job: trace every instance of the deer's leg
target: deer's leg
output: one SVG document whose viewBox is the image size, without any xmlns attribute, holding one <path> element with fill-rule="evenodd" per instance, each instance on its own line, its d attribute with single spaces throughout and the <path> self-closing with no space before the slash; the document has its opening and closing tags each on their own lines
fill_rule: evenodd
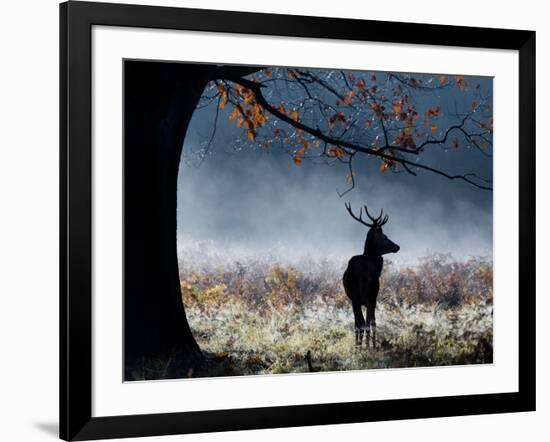
<svg viewBox="0 0 550 442">
<path fill-rule="evenodd" d="M 376 326 L 374 314 L 375 304 L 369 296 L 367 303 L 366 334 L 367 332 L 367 347 L 371 346 L 370 345 L 371 332 L 372 332 L 373 342 L 373 347 L 375 347 L 376 335 Z"/>
<path fill-rule="evenodd" d="M 365 347 L 368 349 L 370 345 L 371 333 L 370 333 L 371 331 L 369 327 L 367 325 L 365 328 L 365 335 L 366 333 L 365 340 Z"/>
<path fill-rule="evenodd" d="M 372 289 L 368 296 L 367 309 L 367 327 L 369 338 L 370 336 L 370 332 L 372 332 L 372 340 L 373 348 L 377 347 L 376 346 L 376 317 L 375 315 L 377 299 L 379 288 L 379 283 L 375 282 L 372 287 Z"/>
<path fill-rule="evenodd" d="M 362 312 L 361 305 L 359 300 L 353 300 L 352 303 L 355 321 L 355 341 L 356 347 L 361 347 L 362 344 L 363 334 L 365 326 L 365 320 Z"/>
</svg>

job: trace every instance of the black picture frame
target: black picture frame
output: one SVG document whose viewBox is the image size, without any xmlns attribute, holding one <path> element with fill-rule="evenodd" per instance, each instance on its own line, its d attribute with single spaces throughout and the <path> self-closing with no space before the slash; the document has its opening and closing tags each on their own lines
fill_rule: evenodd
<svg viewBox="0 0 550 442">
<path fill-rule="evenodd" d="M 83 440 L 314 425 L 528 411 L 535 411 L 535 31 L 529 31 L 404 23 L 160 7 L 70 1 L 60 5 L 60 438 L 67 440 Z M 94 25 L 202 31 L 383 42 L 517 50 L 519 55 L 519 279 L 519 392 L 358 402 L 157 414 L 92 417 L 92 137 L 91 30 Z"/>
</svg>

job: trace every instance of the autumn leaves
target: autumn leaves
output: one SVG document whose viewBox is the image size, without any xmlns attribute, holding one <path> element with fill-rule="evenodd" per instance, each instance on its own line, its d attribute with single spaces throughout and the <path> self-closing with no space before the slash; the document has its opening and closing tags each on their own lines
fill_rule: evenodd
<svg viewBox="0 0 550 442">
<path fill-rule="evenodd" d="M 277 145 L 285 148 L 296 165 L 300 166 L 305 158 L 316 158 L 346 163 L 349 167 L 348 181 L 353 175 L 351 164 L 354 155 L 358 152 L 379 158 L 381 172 L 402 170 L 415 175 L 414 169 L 422 168 L 434 172 L 434 167 L 425 167 L 410 155 L 419 156 L 427 146 L 437 144 L 457 150 L 462 146 L 475 147 L 481 150 L 492 147 L 492 93 L 484 97 L 478 84 L 473 86 L 474 77 L 440 75 L 381 73 L 364 73 L 294 68 L 265 68 L 252 75 L 252 79 L 242 78 L 216 80 L 219 109 L 224 109 L 228 104 L 233 107 L 228 115 L 230 120 L 245 131 L 244 140 L 265 147 Z M 465 109 L 450 111 L 441 96 L 452 97 L 457 101 L 469 103 Z"/>
<path fill-rule="evenodd" d="M 234 107 L 229 117 L 231 121 L 236 122 L 237 126 L 246 129 L 247 133 L 247 140 L 254 141 L 257 134 L 257 129 L 263 125 L 267 121 L 267 117 L 262 107 L 254 99 L 254 94 L 251 90 L 239 85 L 232 89 L 232 95 L 239 100 L 234 103 Z M 218 83 L 217 87 L 220 94 L 220 99 L 219 106 L 223 109 L 229 101 L 227 88 L 223 84 Z"/>
</svg>

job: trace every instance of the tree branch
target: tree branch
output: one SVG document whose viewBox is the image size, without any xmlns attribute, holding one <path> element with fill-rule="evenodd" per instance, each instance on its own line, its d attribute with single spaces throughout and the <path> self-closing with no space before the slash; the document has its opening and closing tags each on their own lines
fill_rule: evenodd
<svg viewBox="0 0 550 442">
<path fill-rule="evenodd" d="M 226 79 L 252 90 L 257 101 L 263 108 L 276 117 L 297 129 L 299 129 L 331 145 L 345 147 L 353 150 L 359 152 L 385 159 L 391 162 L 402 164 L 406 171 L 408 166 L 425 170 L 439 175 L 451 180 L 460 180 L 481 189 L 492 191 L 492 187 L 488 185 L 478 183 L 469 177 L 478 179 L 480 178 L 472 174 L 460 175 L 451 175 L 433 167 L 411 161 L 384 153 L 384 149 L 394 149 L 408 153 L 410 151 L 406 149 L 397 148 L 393 146 L 385 146 L 381 149 L 377 150 L 359 145 L 345 140 L 339 140 L 325 134 L 319 128 L 315 129 L 311 127 L 293 119 L 270 104 L 265 98 L 262 92 L 263 85 L 259 83 L 239 77 L 229 77 Z M 464 121 L 460 125 L 456 125 L 449 128 L 440 144 L 445 142 L 450 131 L 463 126 Z M 432 140 L 428 140 L 416 149 L 419 153 L 422 146 L 429 144 L 437 144 Z"/>
</svg>

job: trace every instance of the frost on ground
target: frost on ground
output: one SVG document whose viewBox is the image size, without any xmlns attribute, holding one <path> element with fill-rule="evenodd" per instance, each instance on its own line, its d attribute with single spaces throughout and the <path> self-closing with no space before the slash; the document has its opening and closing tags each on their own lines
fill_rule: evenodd
<svg viewBox="0 0 550 442">
<path fill-rule="evenodd" d="M 397 268 L 386 260 L 377 307 L 377 347 L 356 351 L 354 344 L 353 315 L 350 303 L 343 290 L 341 278 L 347 260 L 282 259 L 272 254 L 263 256 L 240 254 L 238 260 L 225 256 L 187 248 L 188 252 L 180 255 L 180 276 L 183 300 L 191 328 L 206 357 L 204 367 L 191 375 L 196 376 L 224 376 L 307 372 L 306 352 L 310 352 L 314 371 L 330 371 L 491 363 L 493 358 L 492 279 L 492 261 L 477 257 L 458 261 L 447 255 L 433 255 L 420 259 L 416 265 Z M 169 362 L 161 361 L 146 378 L 183 377 L 172 371 Z"/>
</svg>

